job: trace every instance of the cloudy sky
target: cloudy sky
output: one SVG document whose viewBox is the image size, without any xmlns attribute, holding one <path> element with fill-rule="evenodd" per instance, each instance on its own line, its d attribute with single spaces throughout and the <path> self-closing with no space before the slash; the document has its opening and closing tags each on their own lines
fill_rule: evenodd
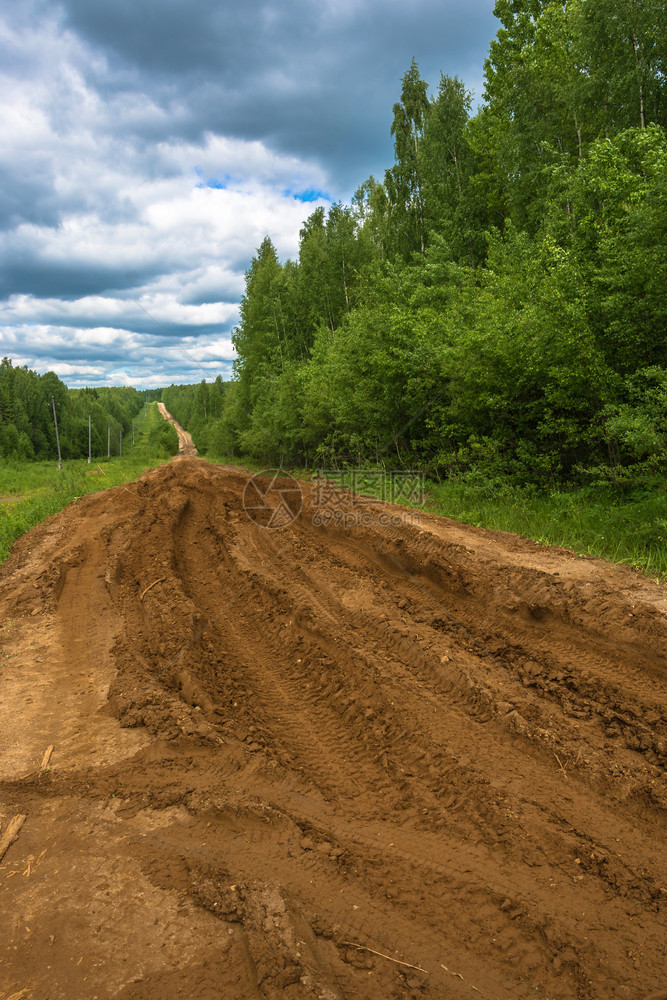
<svg viewBox="0 0 667 1000">
<path fill-rule="evenodd" d="M 423 77 L 436 89 L 440 71 L 461 77 L 477 99 L 482 91 L 482 64 L 497 26 L 488 0 L 197 0 L 4 0 L 0 25 L 0 354 L 42 372 L 53 369 L 68 385 L 127 384 L 145 387 L 229 376 L 233 353 L 229 334 L 236 323 L 245 270 L 266 233 L 271 236 L 282 258 L 296 255 L 300 224 L 318 205 L 348 199 L 369 173 L 380 177 L 392 161 L 390 126 L 401 77 L 415 56 Z"/>
</svg>

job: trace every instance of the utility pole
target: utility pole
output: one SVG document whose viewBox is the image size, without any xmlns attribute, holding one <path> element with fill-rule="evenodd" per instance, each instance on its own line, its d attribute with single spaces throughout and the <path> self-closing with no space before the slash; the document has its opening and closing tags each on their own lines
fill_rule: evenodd
<svg viewBox="0 0 667 1000">
<path fill-rule="evenodd" d="M 108 460 L 110 460 L 111 454 L 111 440 L 110 425 L 108 425 Z"/>
<path fill-rule="evenodd" d="M 89 447 L 88 452 L 88 464 L 91 464 L 91 416 L 89 413 L 88 426 L 88 443 Z"/>
<path fill-rule="evenodd" d="M 122 457 L 122 426 L 119 432 L 119 457 L 123 458 Z"/>
<path fill-rule="evenodd" d="M 56 413 L 55 400 L 52 395 L 52 404 L 56 438 L 58 454 L 58 468 L 62 470 L 62 463 L 57 421 Z"/>
<path fill-rule="evenodd" d="M 134 421 L 132 421 L 132 432 L 131 445 L 133 449 L 134 443 Z"/>
</svg>

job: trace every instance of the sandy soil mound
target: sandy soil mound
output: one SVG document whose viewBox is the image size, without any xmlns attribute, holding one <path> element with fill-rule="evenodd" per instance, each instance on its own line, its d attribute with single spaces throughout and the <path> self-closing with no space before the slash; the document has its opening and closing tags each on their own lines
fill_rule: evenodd
<svg viewBox="0 0 667 1000">
<path fill-rule="evenodd" d="M 667 671 L 667 592 L 636 573 L 503 535 L 376 503 L 348 504 L 354 517 L 323 519 L 310 486 L 266 479 L 250 484 L 248 475 L 185 457 L 123 487 L 84 498 L 21 539 L 0 574 L 2 654 L 0 667 L 0 837 L 14 816 L 27 817 L 0 864 L 0 998 L 166 1000 L 179 997 L 350 1000 L 542 997 L 640 1000 L 665 990 Z"/>
</svg>

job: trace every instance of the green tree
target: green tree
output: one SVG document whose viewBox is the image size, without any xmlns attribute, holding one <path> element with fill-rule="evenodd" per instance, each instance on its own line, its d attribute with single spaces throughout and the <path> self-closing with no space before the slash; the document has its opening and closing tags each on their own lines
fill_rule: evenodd
<svg viewBox="0 0 667 1000">
<path fill-rule="evenodd" d="M 352 206 L 357 223 L 369 245 L 369 258 L 376 256 L 381 260 L 387 259 L 391 242 L 390 235 L 390 207 L 386 187 L 371 175 L 357 190 L 352 200 Z"/>
<path fill-rule="evenodd" d="M 285 332 L 281 314 L 280 295 L 282 271 L 273 242 L 266 236 L 246 273 L 246 289 L 240 305 L 240 320 L 231 337 L 237 354 L 234 364 L 234 369 L 239 385 L 237 405 L 241 413 L 245 413 L 248 419 L 261 389 L 261 382 L 276 369 L 281 370 L 286 360 Z"/>
<path fill-rule="evenodd" d="M 549 212 L 546 226 L 561 243 L 571 246 L 579 262 L 591 328 L 610 365 L 618 372 L 626 374 L 651 364 L 664 364 L 666 357 L 667 302 L 664 291 L 667 286 L 667 136 L 662 128 L 653 124 L 645 128 L 626 129 L 613 138 L 598 140 Z"/>
<path fill-rule="evenodd" d="M 413 58 L 410 68 L 403 77 L 400 101 L 394 104 L 391 133 L 394 138 L 395 164 L 385 172 L 385 186 L 391 210 L 393 251 L 404 259 L 409 260 L 415 251 L 424 252 L 426 244 L 426 214 L 423 159 L 421 146 L 429 111 L 426 82 L 421 79 L 417 63 Z"/>
<path fill-rule="evenodd" d="M 480 262 L 485 254 L 484 230 L 486 221 L 471 184 L 476 167 L 474 154 L 470 144 L 468 126 L 472 97 L 459 79 L 441 74 L 437 95 L 431 100 L 422 145 L 426 223 L 429 243 L 435 235 L 448 244 L 454 260 L 472 264 Z"/>
<path fill-rule="evenodd" d="M 607 134 L 633 126 L 642 128 L 653 122 L 667 128 L 667 22 L 664 5 L 660 0 L 580 0 L 579 8 L 581 41 L 587 71 L 586 84 L 586 97 L 589 105 L 599 116 L 597 135 Z"/>
</svg>

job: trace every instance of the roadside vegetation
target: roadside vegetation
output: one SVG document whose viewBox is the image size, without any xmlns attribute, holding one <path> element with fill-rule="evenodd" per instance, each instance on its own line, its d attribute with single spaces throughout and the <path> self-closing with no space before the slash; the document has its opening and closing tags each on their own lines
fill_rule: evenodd
<svg viewBox="0 0 667 1000">
<path fill-rule="evenodd" d="M 426 509 L 466 523 L 519 534 L 542 544 L 558 545 L 580 554 L 598 557 L 640 569 L 655 579 L 667 580 L 667 498 L 662 484 L 649 485 L 644 491 L 637 489 L 625 496 L 605 488 L 518 489 L 507 482 L 478 484 L 452 480 L 428 485 Z"/>
<path fill-rule="evenodd" d="M 123 457 L 94 459 L 90 465 L 86 460 L 66 460 L 59 471 L 56 461 L 21 461 L 16 459 L 0 462 L 0 563 L 7 558 L 12 544 L 22 534 L 83 495 L 116 486 L 135 479 L 148 469 L 167 461 L 178 449 L 178 439 L 173 427 L 162 419 L 155 403 L 144 405 L 135 418 L 133 446 L 131 429 L 123 440 Z"/>
</svg>

